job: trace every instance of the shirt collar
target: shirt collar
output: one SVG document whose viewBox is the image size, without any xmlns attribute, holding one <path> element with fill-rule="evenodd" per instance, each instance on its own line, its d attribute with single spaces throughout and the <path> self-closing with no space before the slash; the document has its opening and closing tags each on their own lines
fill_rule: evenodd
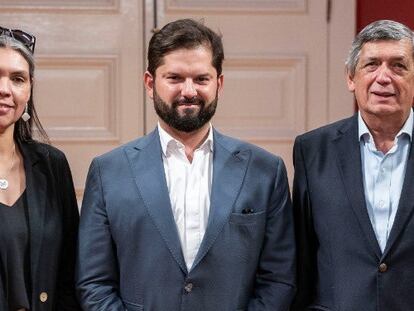
<svg viewBox="0 0 414 311">
<path fill-rule="evenodd" d="M 161 145 L 164 156 L 167 156 L 167 151 L 174 146 L 184 146 L 181 142 L 174 138 L 161 127 L 159 122 L 158 121 L 157 128 L 158 126 L 158 131 L 160 138 Z M 203 143 L 196 150 L 208 148 L 209 152 L 213 152 L 213 131 L 211 123 L 209 125 L 209 132 L 207 137 Z"/>
<path fill-rule="evenodd" d="M 403 126 L 400 130 L 396 136 L 397 137 L 401 136 L 403 134 L 407 134 L 409 137 L 411 142 L 412 139 L 413 125 L 414 122 L 413 111 L 411 108 L 409 116 Z M 360 110 L 358 113 L 358 134 L 359 140 L 363 139 L 366 141 L 367 138 L 372 136 L 361 115 Z"/>
</svg>

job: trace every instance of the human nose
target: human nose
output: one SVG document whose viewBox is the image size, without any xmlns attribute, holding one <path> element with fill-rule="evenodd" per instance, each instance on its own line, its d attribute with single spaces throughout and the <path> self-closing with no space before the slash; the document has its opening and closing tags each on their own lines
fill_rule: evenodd
<svg viewBox="0 0 414 311">
<path fill-rule="evenodd" d="M 376 79 L 377 82 L 382 85 L 391 83 L 390 71 L 388 67 L 384 64 L 378 68 L 378 73 Z"/>
<path fill-rule="evenodd" d="M 0 78 L 0 94 L 2 97 L 7 96 L 9 96 L 11 93 L 10 87 L 8 79 L 4 78 Z"/>
<path fill-rule="evenodd" d="M 181 93 L 183 97 L 188 98 L 192 98 L 196 96 L 197 95 L 197 91 L 193 82 L 191 79 L 186 79 L 184 82 Z"/>
</svg>

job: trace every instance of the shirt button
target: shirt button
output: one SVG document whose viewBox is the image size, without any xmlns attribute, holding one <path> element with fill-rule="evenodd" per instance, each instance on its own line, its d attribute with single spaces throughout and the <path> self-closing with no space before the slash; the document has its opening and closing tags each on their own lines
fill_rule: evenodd
<svg viewBox="0 0 414 311">
<path fill-rule="evenodd" d="M 379 266 L 379 271 L 382 273 L 386 272 L 388 268 L 386 264 L 385 263 L 381 263 Z"/>
<path fill-rule="evenodd" d="M 184 290 L 188 293 L 189 293 L 191 292 L 193 288 L 193 284 L 192 283 L 188 283 L 184 286 Z"/>
<path fill-rule="evenodd" d="M 48 294 L 45 292 L 41 292 L 39 296 L 39 298 L 42 303 L 46 302 L 48 298 Z"/>
</svg>

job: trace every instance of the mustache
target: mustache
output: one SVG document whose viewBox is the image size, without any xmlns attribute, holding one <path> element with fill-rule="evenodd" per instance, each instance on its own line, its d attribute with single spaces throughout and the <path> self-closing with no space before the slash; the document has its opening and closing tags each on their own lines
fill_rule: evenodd
<svg viewBox="0 0 414 311">
<path fill-rule="evenodd" d="M 188 104 L 200 105 L 204 105 L 205 103 L 205 101 L 204 100 L 200 98 L 195 96 L 196 97 L 190 98 L 186 98 L 174 100 L 172 104 L 173 104 L 173 106 L 183 105 Z"/>
</svg>

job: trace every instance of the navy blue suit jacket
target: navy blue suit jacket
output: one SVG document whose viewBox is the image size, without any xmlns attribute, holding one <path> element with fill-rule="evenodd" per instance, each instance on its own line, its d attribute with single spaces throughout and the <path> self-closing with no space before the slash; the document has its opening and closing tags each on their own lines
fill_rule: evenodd
<svg viewBox="0 0 414 311">
<path fill-rule="evenodd" d="M 396 216 L 384 253 L 380 249 L 367 212 L 364 194 L 357 115 L 318 129 L 298 137 L 295 142 L 294 153 L 295 176 L 293 191 L 293 201 L 298 245 L 298 292 L 293 310 L 366 311 L 405 311 L 414 309 L 414 221 L 413 217 L 414 201 L 414 170 L 413 145 L 411 145 L 403 187 Z"/>
<path fill-rule="evenodd" d="M 170 204 L 162 160 L 162 154 L 158 131 L 154 131 L 148 135 L 114 150 L 93 160 L 89 171 L 81 214 L 77 281 L 79 297 L 84 310 L 128 311 L 147 310 L 167 311 L 184 310 L 210 311 L 261 310 L 288 310 L 293 297 L 295 275 L 293 218 L 285 169 L 282 160 L 259 148 L 224 136 L 214 130 L 214 162 L 210 212 L 207 229 L 191 271 L 187 270 Z M 253 213 L 243 215 L 242 210 L 252 208 Z"/>
</svg>

